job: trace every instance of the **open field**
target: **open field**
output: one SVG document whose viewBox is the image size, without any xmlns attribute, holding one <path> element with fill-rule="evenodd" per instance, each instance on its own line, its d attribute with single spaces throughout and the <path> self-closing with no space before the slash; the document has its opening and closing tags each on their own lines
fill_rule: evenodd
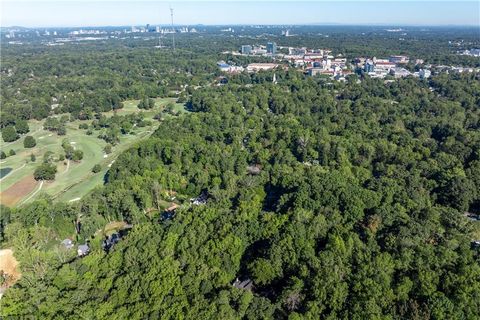
<svg viewBox="0 0 480 320">
<path fill-rule="evenodd" d="M 0 203 L 10 206 L 23 204 L 31 201 L 45 193 L 58 200 L 65 201 L 75 201 L 96 187 L 103 183 L 103 178 L 109 167 L 120 153 L 139 141 L 147 137 L 155 131 L 160 122 L 154 120 L 151 126 L 141 127 L 134 127 L 133 134 L 121 135 L 119 144 L 113 147 L 111 154 L 105 156 L 103 149 L 107 143 L 97 137 L 99 132 L 94 131 L 93 135 L 87 135 L 85 130 L 78 129 L 81 123 L 91 124 L 91 120 L 67 122 L 67 136 L 59 136 L 55 133 L 43 129 L 43 121 L 29 121 L 30 131 L 27 135 L 33 136 L 38 144 L 34 148 L 28 149 L 23 147 L 24 135 L 19 140 L 10 143 L 0 142 L 0 149 L 8 153 L 11 148 L 17 153 L 0 161 L 0 169 L 3 175 L 0 179 Z M 42 183 L 34 180 L 33 175 L 34 169 L 43 162 L 43 157 L 47 151 L 53 152 L 56 158 L 64 152 L 61 145 L 64 139 L 68 140 L 74 148 L 83 151 L 84 155 L 80 162 L 68 160 L 57 162 L 57 172 L 55 181 Z M 174 101 L 174 99 L 164 98 L 157 98 L 155 109 L 143 111 L 147 119 L 152 119 L 154 115 L 161 111 L 166 104 Z M 125 101 L 123 109 L 118 111 L 119 116 L 142 111 L 137 108 L 138 101 Z M 95 174 L 90 171 L 95 164 L 100 164 L 102 169 L 99 173 Z M 176 104 L 175 109 L 183 110 L 182 105 Z M 36 161 L 32 162 L 30 158 L 31 154 L 35 155 Z M 113 116 L 113 111 L 104 114 L 108 117 Z"/>
</svg>

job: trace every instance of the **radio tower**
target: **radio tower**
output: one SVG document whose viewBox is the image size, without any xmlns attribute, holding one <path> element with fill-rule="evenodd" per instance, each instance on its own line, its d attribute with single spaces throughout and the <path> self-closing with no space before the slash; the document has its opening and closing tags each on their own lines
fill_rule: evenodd
<svg viewBox="0 0 480 320">
<path fill-rule="evenodd" d="M 172 34 L 173 51 L 175 51 L 175 31 L 174 27 L 173 12 L 173 8 L 170 7 L 171 17 Z"/>
<path fill-rule="evenodd" d="M 157 28 L 158 34 L 158 45 L 154 47 L 158 48 L 162 48 L 162 44 L 161 40 L 162 30 L 160 22 Z"/>
</svg>

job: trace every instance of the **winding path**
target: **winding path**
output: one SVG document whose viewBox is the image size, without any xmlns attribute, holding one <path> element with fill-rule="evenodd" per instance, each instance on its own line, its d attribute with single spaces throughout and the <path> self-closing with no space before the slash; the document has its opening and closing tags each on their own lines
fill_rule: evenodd
<svg viewBox="0 0 480 320">
<path fill-rule="evenodd" d="M 67 166 L 65 170 L 62 174 L 64 174 L 68 172 L 70 165 L 70 160 L 67 160 Z"/>
<path fill-rule="evenodd" d="M 34 196 L 40 191 L 44 183 L 43 179 L 40 183 L 39 188 L 35 191 L 26 199 L 22 201 L 24 203 L 31 199 Z"/>
</svg>

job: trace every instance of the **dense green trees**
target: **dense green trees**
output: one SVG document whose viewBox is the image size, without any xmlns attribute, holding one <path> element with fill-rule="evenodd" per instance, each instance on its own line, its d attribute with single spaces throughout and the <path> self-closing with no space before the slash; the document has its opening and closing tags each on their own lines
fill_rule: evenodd
<svg viewBox="0 0 480 320">
<path fill-rule="evenodd" d="M 59 119 L 55 117 L 48 117 L 45 121 L 43 126 L 45 130 L 53 131 L 57 133 L 57 134 L 61 136 L 66 135 L 66 127 L 65 125 L 66 119 Z"/>
<path fill-rule="evenodd" d="M 55 175 L 57 171 L 57 168 L 55 164 L 47 163 L 43 162 L 40 166 L 36 168 L 34 172 L 34 176 L 35 180 L 53 180 L 55 179 Z"/>
<path fill-rule="evenodd" d="M 101 171 L 102 169 L 101 165 L 99 164 L 95 164 L 92 169 L 93 174 L 94 173 L 97 173 Z"/>
<path fill-rule="evenodd" d="M 36 146 L 36 141 L 33 136 L 26 136 L 23 142 L 24 147 L 27 148 L 32 148 Z"/>
<path fill-rule="evenodd" d="M 465 217 L 465 212 L 480 214 L 480 90 L 478 73 L 439 75 L 426 82 L 407 77 L 388 84 L 375 78 L 339 84 L 307 77 L 293 70 L 278 70 L 276 86 L 270 82 L 272 73 L 230 75 L 226 86 L 206 86 L 189 92 L 187 107 L 193 112 L 181 117 L 166 117 L 153 136 L 119 155 L 104 178 L 106 184 L 77 202 L 60 203 L 48 198 L 11 210 L 0 222 L 3 232 L 2 244 L 13 247 L 21 263 L 23 278 L 3 295 L 1 316 L 46 318 L 203 319 L 474 319 L 480 318 L 480 252 L 470 242 L 480 238 L 478 223 Z M 122 133 L 132 132 L 127 123 L 140 123 L 129 116 L 97 117 L 94 104 L 85 109 L 70 105 L 83 116 L 92 119 L 92 128 L 106 135 L 112 129 L 111 143 Z M 100 248 L 106 223 L 117 220 L 134 224 L 132 230 L 107 254 Z M 63 249 L 58 240 L 75 235 L 76 244 L 89 240 L 91 252 L 87 257 L 74 259 L 75 252 Z M 68 159 L 77 151 L 65 139 L 64 148 Z M 155 90 L 146 79 L 144 87 L 133 85 L 132 91 Z M 165 215 L 163 211 L 175 202 L 180 205 L 172 215 Z M 73 62 L 67 60 L 57 72 L 66 72 Z M 241 282 L 251 280 L 253 288 L 241 288 Z M 131 55 L 129 59 L 148 59 Z M 143 93 L 136 98 L 155 95 Z M 122 60 L 122 53 L 112 58 Z M 111 144 L 104 151 L 111 152 Z"/>
<path fill-rule="evenodd" d="M 81 161 L 83 158 L 83 151 L 77 149 L 66 139 L 64 139 L 62 143 L 62 147 L 64 150 L 65 154 L 65 158 L 70 160 L 77 161 Z"/>
<path fill-rule="evenodd" d="M 112 151 L 112 146 L 111 144 L 107 144 L 104 148 L 105 155 L 106 154 L 110 154 Z"/>
<path fill-rule="evenodd" d="M 71 154 L 71 160 L 75 161 L 79 161 L 83 159 L 83 151 L 79 150 L 74 150 L 73 154 Z"/>
<path fill-rule="evenodd" d="M 20 134 L 25 134 L 29 132 L 30 130 L 28 124 L 29 123 L 25 120 L 17 120 L 15 124 L 16 131 Z"/>
<path fill-rule="evenodd" d="M 155 101 L 153 99 L 149 98 L 143 98 L 139 103 L 137 107 L 140 109 L 151 109 L 155 107 Z"/>
<path fill-rule="evenodd" d="M 11 142 L 15 141 L 20 137 L 19 135 L 13 126 L 8 126 L 2 129 L 2 137 L 5 142 Z"/>
</svg>

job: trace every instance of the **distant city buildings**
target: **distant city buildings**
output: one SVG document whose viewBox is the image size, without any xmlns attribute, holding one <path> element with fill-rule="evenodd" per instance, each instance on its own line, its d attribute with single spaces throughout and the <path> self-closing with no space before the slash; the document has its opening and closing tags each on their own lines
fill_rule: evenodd
<svg viewBox="0 0 480 320">
<path fill-rule="evenodd" d="M 241 53 L 244 55 L 250 55 L 252 52 L 252 46 L 250 45 L 242 45 L 241 48 Z"/>
<path fill-rule="evenodd" d="M 276 53 L 277 48 L 276 43 L 272 42 L 270 42 L 265 46 L 259 45 L 261 46 L 254 45 L 256 46 L 248 45 L 242 45 L 240 49 L 240 53 L 243 55 L 275 55 Z"/>
<path fill-rule="evenodd" d="M 392 55 L 394 56 L 390 56 L 389 61 L 390 62 L 397 64 L 405 64 L 409 62 L 409 58 L 407 56 L 399 55 Z"/>
<path fill-rule="evenodd" d="M 288 48 L 289 52 L 289 55 L 292 56 L 302 56 L 302 57 L 306 54 L 307 50 L 305 47 L 299 48 L 294 48 L 290 47 Z"/>
<path fill-rule="evenodd" d="M 94 35 L 107 34 L 107 32 L 103 30 L 85 30 L 81 29 L 79 30 L 75 30 L 68 33 L 70 36 L 83 35 Z"/>
<path fill-rule="evenodd" d="M 401 78 L 406 77 L 412 74 L 411 72 L 406 69 L 402 67 L 395 67 L 390 69 L 390 74 L 394 76 L 396 78 Z"/>
<path fill-rule="evenodd" d="M 315 76 L 325 76 L 342 82 L 348 74 L 355 72 L 363 76 L 378 78 L 389 77 L 384 81 L 395 81 L 392 79 L 411 76 L 427 80 L 432 74 L 447 73 L 478 72 L 479 68 L 448 65 L 425 65 L 423 59 L 416 58 L 412 59 L 405 55 L 393 55 L 386 57 L 358 57 L 354 59 L 346 58 L 342 55 L 325 48 L 290 47 L 277 45 L 273 40 L 262 43 L 245 43 L 237 50 L 223 52 L 224 54 L 249 56 L 250 63 L 256 57 L 263 57 L 259 61 L 271 63 L 255 63 L 240 65 L 230 62 L 220 61 L 217 65 L 220 71 L 232 74 L 246 71 L 251 72 L 274 69 L 279 66 L 296 68 L 308 75 Z M 52 28 L 43 29 L 3 28 L 1 38 L 10 40 L 4 42 L 10 45 L 23 45 L 25 39 L 38 37 L 39 41 L 47 46 L 57 46 L 75 42 L 114 39 L 135 39 L 154 40 L 162 48 L 159 34 L 180 33 L 196 33 L 196 29 L 185 26 L 165 27 L 146 24 L 142 26 L 133 26 L 125 29 L 121 28 L 89 28 L 79 29 L 67 28 L 56 31 Z M 454 44 L 463 50 L 456 54 L 480 57 L 480 48 L 463 49 L 468 45 L 475 46 L 471 43 L 458 42 Z M 410 62 L 418 67 L 417 72 L 410 72 L 405 66 Z M 221 29 L 216 27 L 216 31 L 235 33 L 234 29 L 226 26 Z M 239 38 L 244 37 L 245 29 L 238 27 Z M 292 36 L 289 30 L 283 30 L 281 35 Z M 274 34 L 265 34 L 256 38 L 261 40 L 265 35 L 270 36 L 274 39 Z M 207 31 L 201 27 L 200 31 Z M 150 33 L 157 33 L 157 36 Z M 327 35 L 317 34 L 321 36 Z"/>
<path fill-rule="evenodd" d="M 375 66 L 373 61 L 371 60 L 367 60 L 364 65 L 364 71 L 367 73 L 373 73 L 375 70 Z"/>
<path fill-rule="evenodd" d="M 354 60 L 356 65 L 356 70 L 362 70 L 366 74 L 371 77 L 376 78 L 383 78 L 389 75 L 397 78 L 409 76 L 413 74 L 402 66 L 409 62 L 409 57 L 405 56 L 395 55 L 397 56 L 391 56 L 387 59 L 383 58 L 378 58 L 374 57 L 370 59 L 369 58 L 359 57 Z"/>
<path fill-rule="evenodd" d="M 418 73 L 418 75 L 420 78 L 421 79 L 425 79 L 430 77 L 431 75 L 431 71 L 427 69 L 420 69 Z"/>
<path fill-rule="evenodd" d="M 480 49 L 469 49 L 471 50 L 466 50 L 459 52 L 460 55 L 464 55 L 471 56 L 480 57 Z"/>
<path fill-rule="evenodd" d="M 277 51 L 277 46 L 275 42 L 268 42 L 267 45 L 267 53 L 273 55 L 275 55 Z"/>
<path fill-rule="evenodd" d="M 219 61 L 217 64 L 217 65 L 222 72 L 231 73 L 239 73 L 245 70 L 244 69 L 242 66 L 236 66 L 230 65 L 223 61 Z"/>
<path fill-rule="evenodd" d="M 160 26 L 156 26 L 154 27 L 149 24 L 148 24 L 144 27 L 131 26 L 130 33 L 149 33 L 152 32 L 164 34 L 179 33 L 195 33 L 198 31 L 194 28 L 190 28 L 186 26 L 174 28 L 163 28 Z M 124 29 L 124 33 L 129 33 L 125 30 Z"/>
<path fill-rule="evenodd" d="M 248 65 L 246 69 L 249 72 L 255 72 L 263 70 L 270 70 L 274 69 L 278 67 L 278 64 L 272 63 L 252 63 Z"/>
</svg>

